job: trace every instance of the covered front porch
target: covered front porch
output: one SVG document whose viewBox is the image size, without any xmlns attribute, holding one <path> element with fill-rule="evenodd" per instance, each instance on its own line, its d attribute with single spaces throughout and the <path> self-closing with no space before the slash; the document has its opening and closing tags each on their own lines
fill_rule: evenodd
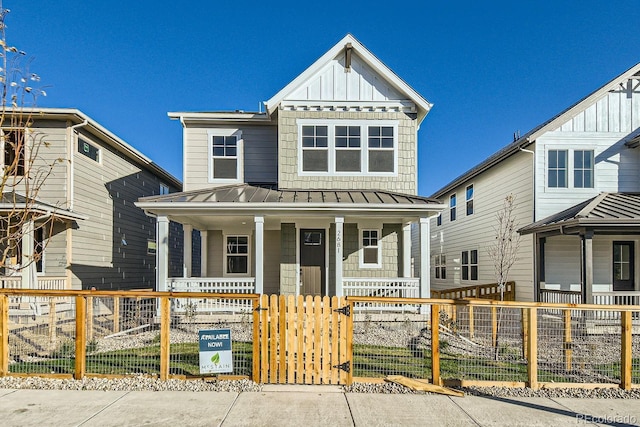
<svg viewBox="0 0 640 427">
<path fill-rule="evenodd" d="M 430 293 L 429 272 L 429 217 L 440 211 L 442 206 L 435 201 L 421 197 L 378 191 L 281 190 L 247 185 L 240 185 L 141 199 L 138 205 L 157 218 L 158 290 L 333 296 L 349 296 L 429 297 Z M 168 252 L 167 248 L 169 220 L 183 224 L 185 238 L 184 277 L 168 277 Z M 199 231 L 200 244 L 194 249 L 191 238 L 193 229 Z M 418 235 L 419 248 L 412 248 L 412 232 Z M 199 272 L 192 268 L 194 256 L 200 258 Z M 418 269 L 425 273 L 418 277 L 414 272 Z"/>
<path fill-rule="evenodd" d="M 535 234 L 535 267 L 537 298 L 542 302 L 630 305 L 640 305 L 640 260 L 637 254 L 640 246 L 640 195 L 625 193 L 602 193 L 595 197 L 559 213 L 522 228 L 519 232 L 523 234 Z"/>
</svg>

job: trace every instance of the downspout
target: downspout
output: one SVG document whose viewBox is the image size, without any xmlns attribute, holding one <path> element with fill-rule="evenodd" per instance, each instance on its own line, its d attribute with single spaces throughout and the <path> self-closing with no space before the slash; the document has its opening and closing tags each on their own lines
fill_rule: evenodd
<svg viewBox="0 0 640 427">
<path fill-rule="evenodd" d="M 73 211 L 74 203 L 74 166 L 73 157 L 74 153 L 73 144 L 73 137 L 75 129 L 88 125 L 88 119 L 85 119 L 83 122 L 69 127 L 69 158 L 70 162 L 69 185 L 69 205 L 68 207 L 69 211 Z"/>
<path fill-rule="evenodd" d="M 541 292 L 540 287 L 540 278 L 538 273 L 539 269 L 538 264 L 540 263 L 538 251 L 539 247 L 537 233 L 534 234 L 533 273 L 533 278 L 534 298 L 538 301 L 540 301 Z M 535 222 L 536 218 L 536 208 L 535 210 L 536 203 L 536 156 L 534 151 L 519 147 L 519 151 L 532 154 L 532 172 L 533 176 L 532 201 L 533 207 L 532 222 Z M 529 143 L 529 138 L 526 138 L 526 142 Z"/>
</svg>

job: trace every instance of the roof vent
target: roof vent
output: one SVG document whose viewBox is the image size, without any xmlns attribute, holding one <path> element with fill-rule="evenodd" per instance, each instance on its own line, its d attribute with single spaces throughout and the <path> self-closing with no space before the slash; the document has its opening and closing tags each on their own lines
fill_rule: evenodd
<svg viewBox="0 0 640 427">
<path fill-rule="evenodd" d="M 345 46 L 345 72 L 350 72 L 351 70 L 351 64 L 352 44 L 350 43 L 346 43 Z"/>
</svg>

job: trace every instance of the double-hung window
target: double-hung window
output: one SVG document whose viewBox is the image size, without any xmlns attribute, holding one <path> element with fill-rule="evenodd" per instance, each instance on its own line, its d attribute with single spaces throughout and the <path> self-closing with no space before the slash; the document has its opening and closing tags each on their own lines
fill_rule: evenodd
<svg viewBox="0 0 640 427">
<path fill-rule="evenodd" d="M 567 150 L 548 150 L 548 168 L 547 172 L 548 180 L 548 188 L 566 188 L 568 185 L 567 169 L 568 171 L 568 156 Z"/>
<path fill-rule="evenodd" d="M 462 276 L 462 280 L 478 280 L 478 250 L 470 250 L 468 251 L 463 251 L 461 255 Z"/>
<path fill-rule="evenodd" d="M 392 175 L 397 173 L 398 127 L 397 123 L 393 121 L 355 120 L 331 120 L 301 119 L 298 122 L 299 142 L 299 173 L 303 175 L 319 176 L 324 175 L 341 176 L 358 175 L 371 176 Z"/>
<path fill-rule="evenodd" d="M 446 279 L 446 255 L 444 254 L 436 254 L 435 257 L 434 263 L 435 269 L 435 278 L 438 279 Z"/>
<path fill-rule="evenodd" d="M 210 156 L 209 163 L 209 178 L 210 182 L 225 182 L 229 183 L 236 182 L 241 182 L 243 178 L 243 163 L 241 145 L 241 133 L 237 131 L 209 131 Z"/>
<path fill-rule="evenodd" d="M 4 151 L 4 158 L 3 171 L 6 176 L 24 176 L 25 172 L 25 133 L 23 129 L 12 129 L 10 130 L 4 130 L 2 139 Z"/>
<path fill-rule="evenodd" d="M 473 185 L 470 185 L 466 187 L 466 215 L 468 216 L 473 214 L 474 212 L 474 189 Z"/>
<path fill-rule="evenodd" d="M 594 188 L 593 176 L 594 155 L 593 150 L 574 150 L 574 188 Z"/>
<path fill-rule="evenodd" d="M 450 215 L 450 221 L 455 221 L 456 219 L 456 211 L 457 199 L 456 194 L 452 194 L 450 197 L 449 203 Z"/>
<path fill-rule="evenodd" d="M 249 236 L 243 235 L 233 235 L 226 236 L 225 261 L 226 266 L 225 269 L 226 274 L 233 275 L 247 275 L 249 272 Z"/>
<path fill-rule="evenodd" d="M 381 263 L 380 230 L 378 229 L 363 229 L 361 232 L 361 267 L 380 267 Z"/>
</svg>

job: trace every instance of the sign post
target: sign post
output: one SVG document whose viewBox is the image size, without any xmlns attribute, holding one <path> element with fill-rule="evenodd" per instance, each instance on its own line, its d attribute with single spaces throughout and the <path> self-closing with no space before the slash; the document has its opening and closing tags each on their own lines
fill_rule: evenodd
<svg viewBox="0 0 640 427">
<path fill-rule="evenodd" d="M 219 329 L 215 330 L 199 330 L 199 361 L 201 374 L 210 373 L 229 373 L 233 372 L 233 362 L 231 342 L 231 333 L 230 329 Z"/>
</svg>

